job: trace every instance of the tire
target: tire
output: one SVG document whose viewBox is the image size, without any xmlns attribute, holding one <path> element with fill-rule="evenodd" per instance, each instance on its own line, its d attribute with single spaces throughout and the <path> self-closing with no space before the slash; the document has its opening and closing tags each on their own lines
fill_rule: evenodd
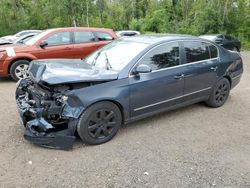
<svg viewBox="0 0 250 188">
<path fill-rule="evenodd" d="M 80 137 L 84 143 L 91 145 L 95 145 L 104 143 L 110 140 L 115 136 L 119 129 L 122 123 L 122 117 L 121 112 L 117 105 L 111 102 L 106 101 L 104 102 L 100 102 L 93 105 L 86 109 L 86 110 L 81 116 L 79 122 L 77 126 L 77 131 Z"/>
<path fill-rule="evenodd" d="M 12 78 L 16 81 L 20 80 L 21 79 L 27 78 L 28 77 L 28 73 L 27 70 L 28 72 L 29 61 L 27 60 L 18 60 L 16 61 L 11 65 L 10 70 L 10 74 Z"/>
<path fill-rule="evenodd" d="M 224 78 L 222 78 L 214 86 L 209 98 L 206 102 L 207 105 L 215 108 L 223 106 L 224 104 L 227 100 L 230 93 L 230 83 L 228 79 Z"/>
</svg>

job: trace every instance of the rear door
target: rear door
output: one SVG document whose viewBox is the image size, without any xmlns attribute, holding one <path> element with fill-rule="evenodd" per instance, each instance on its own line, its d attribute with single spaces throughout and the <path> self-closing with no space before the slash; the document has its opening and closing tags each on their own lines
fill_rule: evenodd
<svg viewBox="0 0 250 188">
<path fill-rule="evenodd" d="M 96 43 L 96 47 L 97 49 L 109 43 L 113 40 L 115 39 L 110 35 L 110 34 L 106 32 L 97 31 L 95 32 L 94 33 L 96 37 L 98 42 Z"/>
<path fill-rule="evenodd" d="M 218 55 L 218 51 L 217 47 L 210 43 L 199 41 L 183 41 L 183 49 L 186 59 L 184 62 L 185 64 L 185 70 L 184 75 L 185 79 L 184 92 L 184 102 L 188 100 L 195 100 L 209 95 L 213 85 L 217 79 L 218 66 L 219 60 Z"/>
<path fill-rule="evenodd" d="M 69 31 L 62 31 L 64 32 L 60 32 L 54 33 L 47 37 L 47 39 L 44 39 L 47 41 L 48 45 L 42 48 L 41 49 L 40 53 L 38 56 L 39 59 L 52 58 L 73 58 L 73 51 L 74 45 L 72 39 L 72 33 Z"/>
<path fill-rule="evenodd" d="M 138 75 L 130 75 L 129 79 L 130 85 L 130 105 L 131 119 L 141 115 L 157 111 L 163 108 L 170 107 L 175 105 L 181 103 L 182 99 L 181 97 L 183 94 L 184 84 L 184 80 L 182 77 L 184 70 L 183 66 L 179 66 L 180 64 L 180 59 L 179 42 L 173 42 L 161 45 L 156 47 L 151 50 L 140 60 L 136 66 L 140 64 L 145 64 L 151 67 L 152 72 Z"/>
</svg>

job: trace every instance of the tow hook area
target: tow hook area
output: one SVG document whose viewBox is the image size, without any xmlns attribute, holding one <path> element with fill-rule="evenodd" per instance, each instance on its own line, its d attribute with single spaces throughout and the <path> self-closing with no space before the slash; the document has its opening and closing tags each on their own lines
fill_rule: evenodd
<svg viewBox="0 0 250 188">
<path fill-rule="evenodd" d="M 56 131 L 54 127 L 48 122 L 44 119 L 42 118 L 38 118 L 40 119 L 35 119 L 28 122 L 27 122 L 26 126 L 26 130 L 24 134 L 24 138 L 29 141 L 35 144 L 48 148 L 67 150 L 68 150 L 72 149 L 75 139 L 74 132 L 77 124 L 77 120 L 73 119 L 70 120 L 69 123 L 68 129 L 65 129 L 60 131 Z"/>
</svg>

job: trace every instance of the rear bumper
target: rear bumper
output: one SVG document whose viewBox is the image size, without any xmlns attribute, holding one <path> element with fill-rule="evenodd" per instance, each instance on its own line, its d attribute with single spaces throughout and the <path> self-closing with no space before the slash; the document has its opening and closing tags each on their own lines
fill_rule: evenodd
<svg viewBox="0 0 250 188">
<path fill-rule="evenodd" d="M 239 75 L 238 75 L 234 77 L 231 78 L 231 89 L 235 87 L 235 86 L 239 84 L 240 80 L 241 80 L 242 74 L 241 74 Z"/>
</svg>

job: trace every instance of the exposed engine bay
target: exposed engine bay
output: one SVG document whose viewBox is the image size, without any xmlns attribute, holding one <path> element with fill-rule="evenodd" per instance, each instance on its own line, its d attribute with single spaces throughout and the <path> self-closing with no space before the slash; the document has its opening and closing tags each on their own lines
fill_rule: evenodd
<svg viewBox="0 0 250 188">
<path fill-rule="evenodd" d="M 94 84 L 92 83 L 80 83 L 70 84 L 56 85 L 50 86 L 45 83 L 39 84 L 35 82 L 29 78 L 20 81 L 17 85 L 16 95 L 16 99 L 18 108 L 21 118 L 21 123 L 26 129 L 24 137 L 28 140 L 36 144 L 46 147 L 61 149 L 67 150 L 72 148 L 75 137 L 75 132 L 78 120 L 78 118 L 84 109 L 82 106 L 75 106 L 71 105 L 68 101 L 68 95 L 70 91 L 75 89 L 87 87 Z"/>
</svg>

